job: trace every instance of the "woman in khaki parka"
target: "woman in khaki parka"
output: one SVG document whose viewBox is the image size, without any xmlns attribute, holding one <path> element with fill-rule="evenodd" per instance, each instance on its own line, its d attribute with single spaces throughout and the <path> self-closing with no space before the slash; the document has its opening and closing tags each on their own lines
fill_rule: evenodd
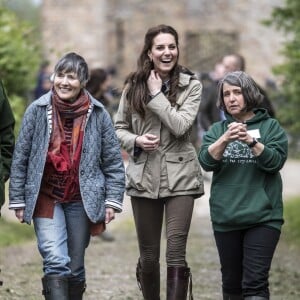
<svg viewBox="0 0 300 300">
<path fill-rule="evenodd" d="M 190 269 L 185 259 L 187 239 L 194 205 L 194 199 L 200 197 L 203 193 L 203 180 L 195 149 L 191 141 L 191 130 L 199 108 L 202 86 L 192 72 L 178 64 L 179 53 L 178 44 L 178 35 L 174 28 L 166 25 L 160 25 L 149 29 L 145 36 L 144 47 L 139 57 L 137 69 L 126 78 L 126 84 L 120 102 L 115 125 L 118 137 L 123 147 L 129 154 L 129 164 L 127 168 L 127 195 L 131 196 L 131 200 L 139 244 L 140 256 L 137 267 L 137 280 L 145 299 L 160 300 L 160 243 L 164 212 L 165 218 L 167 241 L 166 259 L 167 263 L 167 300 L 186 299 L 190 276 Z"/>
</svg>

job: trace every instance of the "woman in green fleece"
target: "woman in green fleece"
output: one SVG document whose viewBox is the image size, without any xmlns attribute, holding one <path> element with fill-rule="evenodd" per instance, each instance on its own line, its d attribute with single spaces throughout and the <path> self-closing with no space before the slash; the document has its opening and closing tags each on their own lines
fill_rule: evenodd
<svg viewBox="0 0 300 300">
<path fill-rule="evenodd" d="M 288 145 L 287 137 L 283 129 L 276 120 L 270 117 L 265 109 L 256 109 L 262 98 L 257 85 L 251 77 L 244 72 L 239 71 L 226 74 L 220 82 L 218 96 L 218 106 L 225 112 L 226 120 L 214 123 L 204 137 L 199 154 L 199 160 L 204 170 L 213 172 L 210 199 L 210 213 L 221 264 L 223 296 L 223 300 L 237 300 L 241 299 L 254 300 L 264 300 L 269 299 L 268 276 L 274 252 L 280 236 L 280 232 L 283 221 L 282 186 L 282 180 L 279 172 L 286 161 Z"/>
</svg>

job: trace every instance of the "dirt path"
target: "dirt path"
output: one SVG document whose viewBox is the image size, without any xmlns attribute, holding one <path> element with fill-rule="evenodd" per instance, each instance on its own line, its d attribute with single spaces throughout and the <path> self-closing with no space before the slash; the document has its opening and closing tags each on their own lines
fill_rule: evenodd
<svg viewBox="0 0 300 300">
<path fill-rule="evenodd" d="M 108 229 L 116 238 L 115 242 L 107 243 L 98 238 L 92 238 L 86 257 L 87 277 L 88 286 L 84 300 L 138 300 L 142 299 L 135 280 L 135 267 L 138 254 L 135 231 L 133 223 L 129 201 L 125 197 L 125 209 Z M 212 234 L 208 211 L 208 203 L 209 181 L 205 181 L 207 194 L 203 197 L 197 200 L 193 217 L 187 251 L 187 259 L 192 269 L 194 300 L 221 300 L 220 275 L 218 258 Z M 4 285 L 0 289 L 0 300 L 33 300 L 42 299 L 40 278 L 42 273 L 41 266 L 41 260 L 34 241 L 23 245 L 0 249 L 0 267 L 2 271 L 0 278 L 4 280 Z M 273 296 L 271 300 L 295 300 L 300 299 L 300 256 L 299 249 L 289 248 L 285 242 L 283 234 L 275 255 L 270 276 L 270 288 Z M 300 162 L 289 161 L 282 172 L 284 180 L 284 193 L 286 197 L 300 195 L 300 186 L 296 181 L 300 168 Z M 162 299 L 165 299 L 165 261 L 164 257 L 165 239 L 162 238 L 161 272 L 162 276 L 161 284 L 162 294 Z M 10 213 L 5 210 L 4 216 L 11 217 Z"/>
</svg>

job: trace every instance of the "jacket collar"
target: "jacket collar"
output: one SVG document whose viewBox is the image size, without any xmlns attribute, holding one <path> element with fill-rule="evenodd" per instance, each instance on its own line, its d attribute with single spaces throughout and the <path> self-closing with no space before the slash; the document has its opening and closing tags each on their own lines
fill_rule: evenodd
<svg viewBox="0 0 300 300">
<path fill-rule="evenodd" d="M 184 87 L 189 85 L 191 79 L 192 79 L 196 78 L 192 75 L 184 73 L 180 73 L 179 76 L 179 87 Z"/>
</svg>

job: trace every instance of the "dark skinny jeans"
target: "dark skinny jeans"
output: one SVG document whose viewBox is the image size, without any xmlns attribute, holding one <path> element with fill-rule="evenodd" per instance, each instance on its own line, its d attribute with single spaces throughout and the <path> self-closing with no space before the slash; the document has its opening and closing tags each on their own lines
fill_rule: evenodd
<svg viewBox="0 0 300 300">
<path fill-rule="evenodd" d="M 187 239 L 190 227 L 194 204 L 194 198 L 191 196 L 175 196 L 177 197 L 172 197 L 157 199 L 152 199 L 136 197 L 131 197 L 131 201 L 132 205 L 137 234 L 140 254 L 140 261 L 142 268 L 145 272 L 151 272 L 154 266 L 159 262 L 160 256 L 160 252 L 161 236 L 163 220 L 163 215 L 165 210 L 165 220 L 167 244 L 166 251 L 166 258 L 167 266 L 186 266 L 186 249 Z"/>
<path fill-rule="evenodd" d="M 271 264 L 275 249 L 279 240 L 280 235 L 280 231 L 274 228 L 265 226 L 257 226 L 249 229 L 226 232 L 214 232 L 216 243 L 218 250 L 220 259 L 222 276 L 223 292 L 227 294 L 249 296 L 260 296 L 269 299 L 269 284 L 268 280 Z"/>
</svg>

